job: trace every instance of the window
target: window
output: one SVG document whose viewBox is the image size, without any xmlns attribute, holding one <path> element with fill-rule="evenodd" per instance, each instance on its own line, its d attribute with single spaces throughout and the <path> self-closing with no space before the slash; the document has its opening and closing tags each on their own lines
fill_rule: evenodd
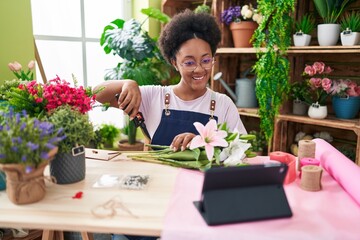
<svg viewBox="0 0 360 240">
<path fill-rule="evenodd" d="M 54 0 L 50 1 L 46 0 L 31 0 L 34 37 L 47 80 L 53 79 L 57 75 L 62 79 L 72 82 L 72 73 L 77 78 L 79 85 L 89 86 L 93 86 L 103 81 L 105 69 L 114 67 L 120 61 L 119 57 L 111 54 L 105 54 L 99 42 L 104 27 L 115 19 L 119 18 L 126 19 L 130 18 L 131 8 L 131 0 Z M 99 124 L 103 122 L 111 123 L 119 126 L 123 126 L 123 116 L 122 111 L 115 109 L 110 109 L 106 112 L 101 112 L 99 108 L 90 111 L 90 117 L 94 124 Z M 41 74 L 37 68 L 37 79 L 42 82 Z"/>
</svg>

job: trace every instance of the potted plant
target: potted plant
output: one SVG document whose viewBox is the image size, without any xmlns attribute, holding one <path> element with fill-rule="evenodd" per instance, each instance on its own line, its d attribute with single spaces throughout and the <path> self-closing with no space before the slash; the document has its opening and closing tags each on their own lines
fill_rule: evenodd
<svg viewBox="0 0 360 240">
<path fill-rule="evenodd" d="M 222 12 L 221 17 L 221 21 L 227 25 L 229 25 L 230 29 L 232 33 L 234 45 L 236 47 L 252 47 L 251 41 L 250 41 L 253 35 L 255 30 L 258 26 L 258 24 L 262 21 L 262 17 L 254 7 L 250 3 L 249 5 L 239 6 L 231 6 L 227 9 Z"/>
<path fill-rule="evenodd" d="M 308 112 L 309 117 L 317 119 L 324 119 L 327 115 L 327 110 L 326 99 L 331 93 L 332 80 L 326 76 L 334 70 L 330 68 L 332 67 L 327 66 L 322 62 L 315 62 L 311 65 L 306 65 L 303 74 L 303 76 L 311 77 L 306 80 L 309 87 L 309 90 L 311 94 L 310 97 L 305 97 L 305 101 L 310 105 Z"/>
<path fill-rule="evenodd" d="M 315 20 L 312 15 L 305 14 L 300 20 L 295 23 L 295 34 L 293 35 L 294 45 L 297 46 L 307 46 L 310 44 L 312 31 L 315 29 Z"/>
<path fill-rule="evenodd" d="M 197 13 L 209 13 L 210 15 L 211 9 L 207 4 L 207 0 L 204 0 L 203 4 L 200 5 L 195 8 L 194 12 Z"/>
<path fill-rule="evenodd" d="M 340 34 L 340 26 L 337 22 L 339 18 L 346 8 L 348 6 L 356 0 L 344 0 L 340 1 L 336 0 L 313 0 L 316 9 L 323 21 L 323 24 L 319 24 L 317 31 L 318 41 L 320 46 L 332 46 L 337 44 Z"/>
<path fill-rule="evenodd" d="M 65 135 L 57 131 L 51 123 L 33 118 L 24 111 L 20 113 L 15 113 L 11 107 L 6 111 L 0 111 L 0 169 L 5 172 L 7 181 L 12 183 L 7 185 L 7 194 L 10 200 L 16 204 L 23 204 L 32 203 L 41 200 L 45 195 L 45 185 L 43 173 L 46 166 L 56 153 L 58 149 L 57 145 L 64 139 Z"/>
<path fill-rule="evenodd" d="M 98 129 L 95 130 L 95 135 L 98 136 L 99 142 L 98 148 L 104 147 L 107 148 L 113 148 L 113 145 L 115 140 L 119 135 L 121 130 L 112 124 L 101 124 Z"/>
<path fill-rule="evenodd" d="M 106 80 L 115 79 L 133 79 L 140 85 L 144 85 L 161 84 L 162 82 L 170 77 L 170 71 L 171 67 L 163 58 L 157 45 L 157 41 L 149 36 L 148 32 L 141 28 L 143 23 L 139 23 L 137 20 L 133 19 L 126 21 L 122 19 L 116 19 L 104 28 L 100 41 L 106 54 L 112 53 L 118 55 L 122 60 L 115 68 L 107 70 L 105 77 Z M 159 10 L 154 8 L 141 9 L 142 13 L 163 23 L 167 23 L 170 19 L 167 15 L 163 13 Z M 136 128 L 133 121 L 129 121 L 129 128 L 128 141 L 124 145 L 133 145 L 137 144 L 136 150 L 143 150 L 143 144 L 136 141 Z"/>
<path fill-rule="evenodd" d="M 360 109 L 360 86 L 357 85 L 357 83 L 348 79 L 346 80 L 339 79 L 334 81 L 331 90 L 333 107 L 336 118 L 349 119 L 355 118 L 358 114 Z"/>
<path fill-rule="evenodd" d="M 291 91 L 291 97 L 293 100 L 293 114 L 298 115 L 306 115 L 307 111 L 308 104 L 306 103 L 306 99 L 310 98 L 309 86 L 308 85 L 306 81 L 296 81 L 298 82 L 294 82 L 291 86 L 290 93 Z"/>
<path fill-rule="evenodd" d="M 51 176 L 55 177 L 57 184 L 65 184 L 74 183 L 83 180 L 85 177 L 85 150 L 84 146 L 88 144 L 94 137 L 94 131 L 93 126 L 89 119 L 88 115 L 82 113 L 77 109 L 69 105 L 64 105 L 58 107 L 51 112 L 48 119 L 55 127 L 59 131 L 64 133 L 67 137 L 59 145 L 59 150 L 54 159 L 50 165 L 50 170 Z"/>
<path fill-rule="evenodd" d="M 348 13 L 342 18 L 340 23 L 341 27 L 341 42 L 343 46 L 351 46 L 356 45 L 359 43 L 360 39 L 360 13 L 358 12 L 354 12 L 354 11 L 350 14 Z"/>
<path fill-rule="evenodd" d="M 268 142 L 269 149 L 272 149 L 271 140 L 273 136 L 274 128 L 274 122 L 275 118 L 278 113 L 284 99 L 286 98 L 290 88 L 289 79 L 290 65 L 286 53 L 291 43 L 291 35 L 293 22 L 291 16 L 294 9 L 294 1 L 280 1 L 275 4 L 271 1 L 258 1 L 258 9 L 261 14 L 267 13 L 257 28 L 253 37 L 254 41 L 254 46 L 257 51 L 257 61 L 254 67 L 257 76 L 256 83 L 256 94 L 259 104 L 260 127 Z"/>
<path fill-rule="evenodd" d="M 251 130 L 249 133 L 250 135 L 254 135 L 255 137 L 254 139 L 249 141 L 250 144 L 251 142 L 251 151 L 256 153 L 258 156 L 267 155 L 267 142 L 264 134 L 260 131 Z"/>
</svg>

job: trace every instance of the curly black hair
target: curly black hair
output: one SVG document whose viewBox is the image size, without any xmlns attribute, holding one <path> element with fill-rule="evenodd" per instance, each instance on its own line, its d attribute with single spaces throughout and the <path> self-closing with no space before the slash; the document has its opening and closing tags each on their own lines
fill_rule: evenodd
<svg viewBox="0 0 360 240">
<path fill-rule="evenodd" d="M 172 19 L 164 28 L 159 39 L 159 43 L 160 49 L 165 59 L 171 64 L 171 60 L 174 59 L 176 54 L 183 43 L 191 39 L 198 38 L 203 40 L 209 43 L 213 56 L 215 53 L 218 45 L 221 39 L 221 32 L 217 23 L 214 17 L 207 13 L 195 13 L 187 8 L 186 10 L 174 16 Z"/>
</svg>

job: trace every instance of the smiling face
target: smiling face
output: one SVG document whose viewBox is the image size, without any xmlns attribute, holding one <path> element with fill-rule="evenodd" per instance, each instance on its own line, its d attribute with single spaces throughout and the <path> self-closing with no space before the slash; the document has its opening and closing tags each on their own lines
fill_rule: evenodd
<svg viewBox="0 0 360 240">
<path fill-rule="evenodd" d="M 181 81 L 174 89 L 176 95 L 184 100 L 191 100 L 199 97 L 203 95 L 206 91 L 207 83 L 210 77 L 212 64 L 212 55 L 210 45 L 202 39 L 190 39 L 182 44 L 180 48 L 176 55 L 176 60 L 173 60 L 172 63 L 178 70 L 181 76 Z M 205 70 L 204 65 L 206 68 Z"/>
</svg>

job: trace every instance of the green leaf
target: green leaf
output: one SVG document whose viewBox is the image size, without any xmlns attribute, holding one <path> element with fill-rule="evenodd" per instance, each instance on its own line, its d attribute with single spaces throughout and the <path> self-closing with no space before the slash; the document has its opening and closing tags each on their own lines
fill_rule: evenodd
<svg viewBox="0 0 360 240">
<path fill-rule="evenodd" d="M 151 8 L 141 9 L 141 12 L 149 17 L 153 18 L 163 23 L 167 23 L 172 19 L 169 16 L 162 12 L 158 9 L 157 8 L 149 7 Z"/>
</svg>

